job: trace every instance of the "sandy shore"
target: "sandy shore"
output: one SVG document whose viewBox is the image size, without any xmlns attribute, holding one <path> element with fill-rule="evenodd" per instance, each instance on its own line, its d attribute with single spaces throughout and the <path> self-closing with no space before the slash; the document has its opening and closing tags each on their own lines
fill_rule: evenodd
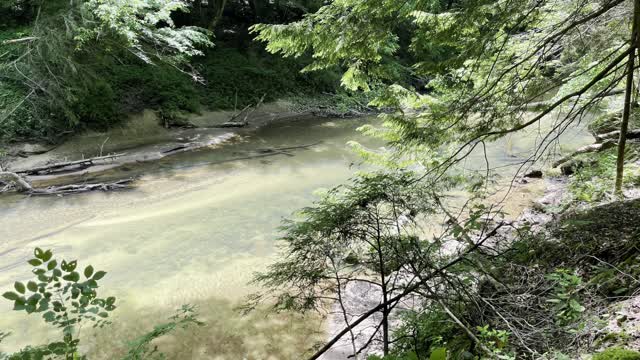
<svg viewBox="0 0 640 360">
<path fill-rule="evenodd" d="M 196 128 L 164 128 L 155 112 L 148 110 L 131 116 L 119 126 L 104 132 L 88 132 L 77 135 L 61 144 L 54 146 L 42 144 L 14 144 L 10 146 L 2 165 L 5 170 L 15 172 L 62 162 L 72 161 L 113 154 L 124 154 L 115 158 L 96 161 L 94 166 L 75 169 L 55 174 L 26 176 L 27 180 L 35 187 L 41 187 L 74 183 L 111 172 L 123 166 L 155 161 L 187 151 L 216 148 L 226 143 L 236 141 L 255 130 L 270 123 L 295 119 L 313 118 L 314 114 L 293 112 L 288 104 L 283 101 L 263 105 L 246 119 L 250 125 L 240 128 L 216 128 L 215 126 L 228 121 L 235 113 L 231 111 L 220 111 L 189 115 L 187 119 Z"/>
</svg>

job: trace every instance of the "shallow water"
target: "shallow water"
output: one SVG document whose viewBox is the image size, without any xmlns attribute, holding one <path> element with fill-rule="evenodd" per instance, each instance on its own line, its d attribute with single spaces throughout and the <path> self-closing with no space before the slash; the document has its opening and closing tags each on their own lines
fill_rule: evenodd
<svg viewBox="0 0 640 360">
<path fill-rule="evenodd" d="M 261 270 L 274 259 L 277 228 L 283 218 L 298 208 L 312 203 L 315 189 L 331 187 L 344 181 L 357 172 L 359 159 L 348 150 L 347 141 L 355 139 L 370 147 L 378 147 L 376 143 L 359 135 L 354 129 L 370 120 L 319 120 L 293 121 L 269 125 L 242 140 L 218 149 L 183 154 L 131 170 L 118 170 L 121 174 L 144 173 L 134 190 L 114 193 L 91 193 L 61 198 L 25 198 L 21 196 L 0 197 L 0 293 L 10 289 L 15 280 L 30 279 L 28 261 L 35 246 L 53 249 L 57 258 L 78 259 L 81 266 L 87 264 L 108 271 L 101 288 L 102 295 L 116 295 L 120 301 L 116 317 L 125 320 L 116 323 L 113 328 L 90 333 L 84 344 L 95 358 L 113 358 L 115 354 L 98 352 L 92 344 L 99 343 L 98 348 L 122 352 L 124 342 L 170 316 L 175 308 L 186 303 L 199 304 L 201 316 L 208 323 L 206 331 L 184 333 L 167 341 L 169 356 L 190 352 L 191 356 L 175 358 L 256 359 L 299 358 L 299 352 L 324 336 L 319 320 L 282 317 L 267 319 L 258 315 L 241 319 L 232 310 L 233 305 L 253 289 L 248 283 L 254 271 Z M 28 316 L 10 310 L 10 302 L 2 300 L 0 304 L 0 331 L 10 330 L 14 333 L 0 345 L 0 351 L 13 351 L 26 345 L 56 339 L 55 335 L 36 315 Z M 535 143 L 535 135 L 525 134 L 489 145 L 488 154 L 493 166 L 509 165 L 521 158 Z M 281 155 L 234 161 L 260 149 L 318 143 L 313 147 L 291 151 L 292 156 Z M 582 129 L 566 134 L 567 143 L 575 147 L 591 141 Z M 483 153 L 475 153 L 464 166 L 477 170 L 484 161 Z"/>
</svg>

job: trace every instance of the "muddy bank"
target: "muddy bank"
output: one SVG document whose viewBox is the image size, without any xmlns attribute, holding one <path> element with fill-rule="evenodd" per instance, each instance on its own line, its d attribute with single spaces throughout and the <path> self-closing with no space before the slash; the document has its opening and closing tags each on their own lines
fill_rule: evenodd
<svg viewBox="0 0 640 360">
<path fill-rule="evenodd" d="M 133 115 L 122 125 L 105 132 L 89 132 L 78 135 L 59 145 L 55 146 L 40 144 L 15 144 L 9 147 L 4 158 L 0 159 L 3 170 L 19 173 L 36 168 L 42 168 L 55 164 L 99 157 L 89 165 L 81 164 L 53 172 L 44 172 L 37 174 L 26 174 L 25 178 L 35 187 L 42 187 L 92 181 L 101 181 L 118 178 L 117 168 L 130 168 L 142 163 L 155 161 L 184 152 L 215 148 L 224 144 L 241 141 L 243 137 L 268 124 L 284 121 L 306 120 L 317 117 L 310 112 L 294 112 L 290 110 L 291 105 L 282 101 L 263 105 L 246 115 L 247 125 L 242 127 L 218 128 L 236 116 L 240 112 L 228 111 L 204 112 L 200 114 L 192 114 L 185 118 L 186 123 L 191 124 L 190 128 L 166 128 L 155 112 L 147 110 L 140 114 Z M 112 158 L 100 159 L 113 154 L 118 154 Z"/>
</svg>

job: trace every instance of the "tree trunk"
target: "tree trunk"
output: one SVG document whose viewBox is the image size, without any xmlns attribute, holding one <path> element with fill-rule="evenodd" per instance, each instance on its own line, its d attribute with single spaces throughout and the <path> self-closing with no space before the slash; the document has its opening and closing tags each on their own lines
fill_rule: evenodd
<svg viewBox="0 0 640 360">
<path fill-rule="evenodd" d="M 227 0 L 209 0 L 209 11 L 210 17 L 208 29 L 211 31 L 214 31 L 217 24 L 221 18 L 223 14 L 226 4 Z"/>
<path fill-rule="evenodd" d="M 381 241 L 380 226 L 379 219 L 377 219 L 377 224 L 378 232 L 376 240 L 377 244 L 377 248 L 376 250 L 378 254 L 379 267 L 381 283 L 381 289 L 383 297 L 382 317 L 383 347 L 383 353 L 385 356 L 389 354 L 389 323 L 388 319 L 389 315 L 388 295 L 388 291 L 385 274 L 385 264 L 383 254 L 384 256 Z"/>
<path fill-rule="evenodd" d="M 634 66 L 636 51 L 638 44 L 638 24 L 640 20 L 640 0 L 634 0 L 634 11 L 632 28 L 631 45 L 632 49 L 629 55 L 627 66 L 627 72 L 624 109 L 618 145 L 617 164 L 616 172 L 615 193 L 621 196 L 624 171 L 625 150 L 627 137 L 628 125 L 631 114 L 631 100 L 633 89 Z"/>
</svg>

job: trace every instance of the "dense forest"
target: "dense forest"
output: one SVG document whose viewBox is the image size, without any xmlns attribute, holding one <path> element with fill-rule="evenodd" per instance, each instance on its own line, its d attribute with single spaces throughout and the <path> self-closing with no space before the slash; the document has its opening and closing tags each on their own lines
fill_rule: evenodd
<svg viewBox="0 0 640 360">
<path fill-rule="evenodd" d="M 255 103 L 264 95 L 267 102 L 286 97 L 299 98 L 300 105 L 307 105 L 314 94 L 319 102 L 324 94 L 339 92 L 339 74 L 336 70 L 303 74 L 299 72 L 308 62 L 303 59 L 292 61 L 267 53 L 262 45 L 253 42 L 249 27 L 259 22 L 280 23 L 294 21 L 320 5 L 318 1 L 282 2 L 257 1 L 163 2 L 148 4 L 113 4 L 109 2 L 27 1 L 2 1 L 0 40 L 3 44 L 2 63 L 2 136 L 4 140 L 37 139 L 55 142 L 61 133 L 71 133 L 88 129 L 104 129 L 115 125 L 126 114 L 149 108 L 156 110 L 170 123 L 179 122 L 181 112 L 197 112 L 203 109 L 229 109 Z M 345 94 L 341 104 L 349 104 L 349 97 Z"/>
<path fill-rule="evenodd" d="M 233 311 L 251 323 L 258 316 L 317 316 L 327 329 L 292 356 L 279 355 L 276 344 L 262 354 L 245 354 L 245 359 L 358 359 L 362 360 L 533 359 L 640 360 L 640 112 L 640 0 L 72 0 L 0 0 L 0 157 L 0 193 L 23 193 L 25 202 L 43 196 L 130 189 L 137 179 L 90 185 L 87 178 L 57 187 L 37 177 L 67 175 L 124 154 L 103 154 L 104 140 L 93 158 L 63 159 L 25 169 L 15 165 L 31 154 L 2 151 L 35 142 L 55 147 L 94 131 L 110 131 L 133 114 L 152 109 L 162 128 L 199 131 L 194 116 L 224 110 L 232 116 L 213 128 L 245 128 L 261 106 L 285 100 L 289 111 L 331 118 L 328 127 L 369 116 L 357 131 L 381 146 L 375 147 L 356 140 L 348 142 L 357 169 L 346 182 L 318 192 L 318 198 L 282 222 L 274 258 L 251 277 L 251 292 Z M 15 280 L 2 296 L 18 313 L 35 314 L 56 331 L 57 341 L 47 338 L 14 352 L 0 353 L 0 359 L 91 359 L 82 326 L 108 329 L 124 319 L 113 316 L 128 303 L 109 295 L 108 270 L 98 271 L 81 259 L 71 261 L 54 258 L 61 251 L 36 243 L 27 260 L 32 278 Z M 177 314 L 148 332 L 127 341 L 126 348 L 90 350 L 114 358 L 233 358 L 225 354 L 162 354 L 163 339 L 187 331 L 210 331 L 194 305 L 184 305 Z M 295 158 L 296 152 L 313 149 L 319 142 L 260 149 L 232 160 L 248 160 L 276 156 Z M 159 159 L 178 152 L 219 151 L 193 141 L 164 149 Z M 586 133 L 589 141 L 573 148 L 567 139 Z M 12 334 L 0 321 L 0 342 L 10 342 Z M 501 158 L 493 154 L 496 144 L 507 149 Z M 526 206 L 513 205 L 526 197 Z M 322 131 L 310 126 L 306 132 Z"/>
</svg>

